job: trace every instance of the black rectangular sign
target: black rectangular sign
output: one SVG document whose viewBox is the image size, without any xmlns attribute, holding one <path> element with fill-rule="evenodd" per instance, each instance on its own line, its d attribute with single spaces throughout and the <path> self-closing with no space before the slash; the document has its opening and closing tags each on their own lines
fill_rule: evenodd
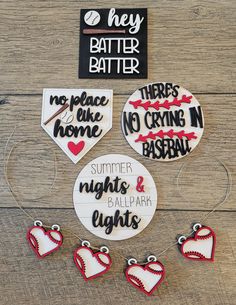
<svg viewBox="0 0 236 305">
<path fill-rule="evenodd" d="M 79 78 L 114 78 L 118 79 L 131 78 L 147 78 L 147 8 L 133 9 L 118 9 L 112 8 L 110 9 L 82 9 L 80 16 L 80 44 L 79 67 Z"/>
</svg>

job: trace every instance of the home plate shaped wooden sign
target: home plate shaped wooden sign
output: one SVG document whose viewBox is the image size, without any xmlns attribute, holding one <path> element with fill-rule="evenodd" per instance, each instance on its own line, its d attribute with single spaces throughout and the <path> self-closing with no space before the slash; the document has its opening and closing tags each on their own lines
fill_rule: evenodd
<svg viewBox="0 0 236 305">
<path fill-rule="evenodd" d="M 112 113 L 113 91 L 104 89 L 101 90 L 97 89 L 44 89 L 43 94 L 42 111 L 41 126 L 75 164 L 112 128 Z"/>
</svg>

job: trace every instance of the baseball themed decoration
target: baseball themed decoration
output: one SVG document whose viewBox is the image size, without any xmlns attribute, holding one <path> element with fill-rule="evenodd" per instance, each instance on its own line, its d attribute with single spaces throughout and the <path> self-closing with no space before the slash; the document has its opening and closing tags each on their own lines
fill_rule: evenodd
<svg viewBox="0 0 236 305">
<path fill-rule="evenodd" d="M 112 263 L 111 259 L 108 253 L 109 253 L 109 249 L 107 247 L 103 246 L 101 247 L 99 251 L 95 252 L 90 248 L 90 243 L 87 241 L 83 241 L 81 246 L 74 251 L 74 261 L 76 266 L 81 273 L 85 281 L 91 280 L 96 278 L 102 275 L 107 272 L 110 268 Z"/>
<path fill-rule="evenodd" d="M 200 105 L 196 98 L 187 90 L 175 84 L 169 83 L 151 83 L 137 90 L 130 96 L 123 109 L 121 122 L 124 135 L 131 147 L 140 154 L 152 160 L 165 161 L 171 161 L 179 159 L 190 153 L 198 144 L 203 134 L 204 122 L 203 113 Z"/>
<path fill-rule="evenodd" d="M 112 112 L 113 92 L 112 90 L 84 89 L 44 89 L 43 96 L 41 126 L 75 164 L 112 128 Z"/>
<path fill-rule="evenodd" d="M 89 10 L 84 16 L 84 21 L 86 25 L 91 26 L 95 26 L 99 23 L 101 19 L 100 15 L 97 11 L 91 10 Z"/>
<path fill-rule="evenodd" d="M 129 283 L 142 292 L 149 296 L 153 294 L 153 293 L 158 287 L 164 279 L 165 275 L 165 269 L 163 265 L 159 262 L 157 261 L 155 256 L 152 255 L 148 257 L 147 262 L 145 265 L 141 265 L 137 263 L 136 259 L 132 258 L 128 260 L 128 266 L 125 271 L 126 278 Z"/>
<path fill-rule="evenodd" d="M 74 187 L 73 198 L 75 210 L 78 217 L 84 226 L 92 233 L 99 237 L 110 240 L 123 240 L 134 236 L 143 230 L 150 222 L 155 212 L 157 203 L 157 193 L 155 184 L 153 178 L 144 166 L 137 161 L 127 156 L 118 154 L 111 154 L 99 157 L 93 160 L 84 167 L 77 177 Z"/>
<path fill-rule="evenodd" d="M 88 9 L 82 9 L 80 16 L 80 44 L 79 67 L 79 78 L 117 78 L 121 79 L 128 78 L 147 78 L 147 9 L 118 9 L 112 8 L 110 9 L 98 9 L 94 10 Z"/>
<path fill-rule="evenodd" d="M 179 237 L 178 241 L 180 246 L 180 250 L 183 256 L 187 258 L 192 260 L 209 261 L 214 261 L 215 246 L 216 242 L 216 237 L 214 232 L 210 227 L 206 226 L 202 226 L 199 224 L 195 224 L 193 228 L 194 232 L 194 236 L 193 237 L 189 237 L 187 238 L 184 236 Z"/>
<path fill-rule="evenodd" d="M 63 237 L 60 231 L 60 227 L 57 225 L 53 225 L 51 229 L 46 231 L 46 230 L 43 226 L 41 221 L 38 220 L 34 222 L 34 226 L 29 229 L 27 233 L 27 240 L 28 240 L 31 247 L 36 254 L 38 258 L 43 258 L 48 255 L 58 250 L 61 246 L 63 241 Z"/>
</svg>

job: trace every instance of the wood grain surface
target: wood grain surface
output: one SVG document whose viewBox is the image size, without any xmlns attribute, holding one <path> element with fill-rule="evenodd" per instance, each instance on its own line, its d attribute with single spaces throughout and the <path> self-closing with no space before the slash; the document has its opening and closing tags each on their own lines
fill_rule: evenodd
<svg viewBox="0 0 236 305">
<path fill-rule="evenodd" d="M 175 1 L 134 0 L 126 1 L 116 0 L 111 3 L 115 7 L 134 7 L 148 7 L 148 36 L 149 78 L 146 82 L 159 80 L 164 81 L 177 82 L 192 92 L 235 92 L 235 33 L 236 29 L 235 20 L 236 2 L 232 0 L 212 1 L 179 0 Z M 98 1 L 76 1 L 72 0 L 62 1 L 1 1 L 0 5 L 1 17 L 0 23 L 1 29 L 1 61 L 0 88 L 3 93 L 42 93 L 42 88 L 67 87 L 87 86 L 88 82 L 85 78 L 78 81 L 78 68 L 79 20 L 80 8 L 109 8 L 111 4 L 110 0 Z M 107 83 L 114 89 L 115 93 L 129 93 L 143 84 L 143 80 L 111 80 L 107 81 L 93 80 L 93 87 L 107 88 Z"/>
<path fill-rule="evenodd" d="M 0 305 L 35 305 L 116 304 L 129 305 L 133 304 L 212 305 L 236 305 L 236 191 L 234 185 L 236 174 L 236 118 L 235 64 L 236 2 L 232 0 L 214 1 L 179 0 L 175 1 L 133 0 L 127 1 L 126 7 L 148 7 L 149 28 L 148 32 L 149 80 L 78 80 L 79 13 L 81 8 L 110 8 L 110 1 L 9 1 L 0 1 L 0 215 Z M 153 175 L 158 191 L 158 206 L 153 221 L 142 233 L 132 239 L 120 242 L 105 242 L 111 249 L 113 265 L 109 273 L 93 282 L 85 283 L 73 263 L 72 253 L 79 241 L 71 235 L 72 231 L 96 245 L 102 245 L 104 241 L 90 234 L 79 222 L 73 209 L 72 191 L 75 180 L 79 172 L 90 160 L 107 153 L 124 153 L 140 161 Z M 168 164 L 149 160 L 141 157 L 128 145 L 122 134 L 120 126 L 120 113 L 129 95 L 140 86 L 151 81 L 172 81 L 192 91 L 202 105 L 206 124 L 203 137 L 199 145 L 188 157 Z M 105 88 L 114 90 L 114 106 L 113 129 L 75 166 L 40 127 L 42 90 L 47 87 L 64 88 Z M 227 164 L 233 179 L 233 188 L 227 202 L 206 221 L 215 231 L 217 236 L 216 259 L 214 263 L 200 263 L 184 260 L 174 246 L 160 258 L 167 270 L 166 280 L 152 297 L 148 298 L 137 291 L 126 282 L 124 275 L 125 261 L 119 255 L 127 256 L 132 255 L 141 260 L 151 253 L 157 254 L 174 242 L 178 233 L 188 233 L 192 222 L 197 221 L 224 197 L 228 181 L 226 173 L 217 158 Z M 32 223 L 17 207 L 7 187 L 4 177 L 4 153 L 7 140 L 16 125 L 16 130 L 7 147 L 7 154 L 13 149 L 8 164 L 8 177 L 21 203 L 33 217 L 39 218 L 48 224 L 57 223 L 61 225 L 65 239 L 61 250 L 41 261 L 37 260 L 25 239 L 26 230 Z M 115 7 L 124 7 L 124 1 L 118 0 L 111 3 Z M 56 165 L 57 174 L 55 178 L 54 154 L 57 160 Z M 177 181 L 177 177 L 183 164 L 183 169 Z"/>
</svg>

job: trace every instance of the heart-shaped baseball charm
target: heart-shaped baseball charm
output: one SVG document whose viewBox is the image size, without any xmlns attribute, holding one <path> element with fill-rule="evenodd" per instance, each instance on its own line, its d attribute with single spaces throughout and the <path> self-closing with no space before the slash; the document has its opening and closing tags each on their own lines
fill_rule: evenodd
<svg viewBox="0 0 236 305">
<path fill-rule="evenodd" d="M 27 233 L 27 240 L 28 240 L 31 247 L 36 254 L 38 258 L 43 258 L 59 249 L 62 244 L 63 240 L 63 237 L 59 230 L 59 226 L 57 225 L 52 226 L 52 229 L 51 229 L 47 231 L 40 225 L 35 225 L 29 229 Z"/>
<path fill-rule="evenodd" d="M 137 263 L 135 263 L 126 268 L 125 274 L 128 282 L 132 284 L 134 287 L 143 292 L 147 295 L 150 296 L 156 290 L 163 280 L 165 275 L 165 271 L 164 267 L 160 262 L 156 261 L 153 261 L 149 262 L 145 265 L 140 265 Z"/>
<path fill-rule="evenodd" d="M 76 156 L 82 151 L 85 145 L 85 143 L 82 139 L 82 141 L 80 141 L 76 144 L 73 142 L 72 141 L 68 142 L 68 147 L 71 152 Z"/>
<path fill-rule="evenodd" d="M 216 237 L 214 232 L 210 227 L 204 226 L 202 226 L 196 230 L 194 236 L 192 237 L 185 238 L 184 242 L 180 242 L 181 245 L 180 250 L 183 256 L 187 258 L 192 260 L 213 261 L 214 259 L 215 246 L 216 242 Z"/>
<path fill-rule="evenodd" d="M 77 267 L 81 273 L 85 281 L 87 281 L 95 278 L 100 276 L 105 273 L 110 269 L 112 262 L 109 254 L 108 253 L 109 251 L 107 247 L 102 247 L 101 246 L 100 251 L 94 253 L 88 246 L 83 246 L 84 245 L 81 246 L 75 250 L 74 255 L 74 261 Z"/>
</svg>

